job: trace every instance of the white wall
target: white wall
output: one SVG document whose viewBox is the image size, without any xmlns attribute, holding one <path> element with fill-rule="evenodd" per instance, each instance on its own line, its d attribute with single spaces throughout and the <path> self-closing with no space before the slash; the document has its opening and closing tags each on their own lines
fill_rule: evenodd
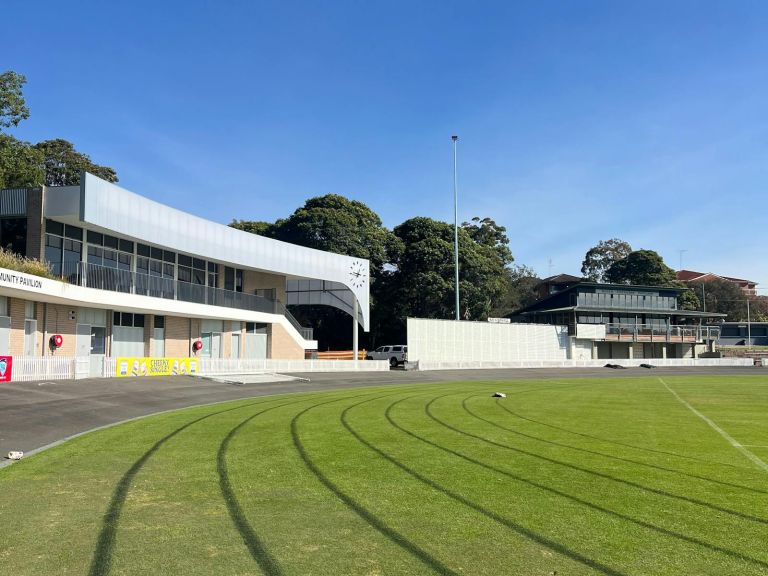
<svg viewBox="0 0 768 576">
<path fill-rule="evenodd" d="M 408 318 L 407 322 L 408 362 L 418 361 L 422 363 L 443 362 L 502 362 L 532 360 L 567 360 L 568 336 L 566 327 L 536 324 L 500 324 L 481 322 L 418 319 Z"/>
</svg>

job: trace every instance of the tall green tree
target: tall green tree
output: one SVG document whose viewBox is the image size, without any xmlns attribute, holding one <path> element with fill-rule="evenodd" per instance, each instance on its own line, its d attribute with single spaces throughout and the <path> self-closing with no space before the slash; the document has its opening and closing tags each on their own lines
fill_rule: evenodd
<svg viewBox="0 0 768 576">
<path fill-rule="evenodd" d="M 506 233 L 506 228 L 497 224 L 494 220 L 488 217 L 482 218 L 474 217 L 471 222 L 463 222 L 462 227 L 469 235 L 473 240 L 479 244 L 491 247 L 496 251 L 500 261 L 506 266 L 512 263 L 514 259 L 511 251 L 509 247 L 509 239 Z"/>
<path fill-rule="evenodd" d="M 118 182 L 117 172 L 113 168 L 94 163 L 89 156 L 76 150 L 73 144 L 63 139 L 54 139 L 41 142 L 33 146 L 43 155 L 43 166 L 45 173 L 45 186 L 67 186 L 80 184 L 81 171 L 86 171 L 99 177 L 109 182 Z"/>
<path fill-rule="evenodd" d="M 491 311 L 491 316 L 498 317 L 502 317 L 507 316 L 520 309 L 526 307 L 535 302 L 537 297 L 536 288 L 541 280 L 533 269 L 524 265 L 516 265 L 505 268 L 505 287 L 503 292 Z"/>
<path fill-rule="evenodd" d="M 630 244 L 617 238 L 613 238 L 605 241 L 599 241 L 597 245 L 588 250 L 582 263 L 581 271 L 584 276 L 593 282 L 605 282 L 607 272 L 613 264 L 627 257 L 632 251 Z"/>
<path fill-rule="evenodd" d="M 383 302 L 387 301 L 387 282 L 385 266 L 394 259 L 403 246 L 398 238 L 382 225 L 381 218 L 364 203 L 333 194 L 310 199 L 287 218 L 277 220 L 274 224 L 261 221 L 235 220 L 229 225 L 235 228 L 268 237 L 312 248 L 366 259 L 370 261 L 372 334 L 368 336 L 361 336 L 361 345 L 368 346 L 376 342 L 371 336 L 381 332 L 380 325 L 387 322 L 386 311 L 382 309 Z M 339 349 L 348 348 L 351 344 L 351 317 L 344 312 L 328 306 L 292 306 L 292 311 L 299 321 L 314 328 L 316 336 L 324 348 Z"/>
<path fill-rule="evenodd" d="M 747 296 L 737 284 L 724 280 L 711 280 L 706 282 L 689 282 L 685 284 L 700 297 L 700 309 L 703 310 L 705 302 L 707 312 L 714 312 L 727 314 L 726 321 L 747 321 Z"/>
<path fill-rule="evenodd" d="M 423 217 L 417 217 L 406 221 L 394 229 L 394 233 L 403 243 L 403 250 L 395 262 L 395 270 L 392 275 L 393 288 L 397 296 L 397 306 L 392 312 L 399 320 L 404 335 L 404 319 L 409 316 L 428 318 L 451 318 L 455 316 L 454 251 L 454 231 L 452 225 Z M 494 244 L 476 242 L 464 227 L 459 230 L 460 306 L 460 316 L 465 319 L 476 320 L 485 319 L 490 315 L 494 302 L 498 302 L 505 289 L 505 273 L 504 262 Z"/>
<path fill-rule="evenodd" d="M 0 128 L 6 128 L 18 126 L 19 123 L 29 117 L 29 110 L 26 105 L 22 90 L 23 86 L 26 82 L 26 77 L 13 71 L 6 71 L 0 75 Z"/>
<path fill-rule="evenodd" d="M 44 180 L 43 159 L 42 153 L 26 142 L 21 141 L 7 134 L 0 133 L 0 189 L 7 188 L 20 188 L 40 186 Z"/>
<path fill-rule="evenodd" d="M 627 257 L 612 264 L 605 275 L 608 282 L 619 284 L 627 284 L 647 286 L 686 288 L 678 297 L 678 305 L 681 309 L 690 310 L 697 310 L 700 304 L 696 293 L 686 287 L 684 283 L 678 281 L 674 270 L 665 264 L 662 257 L 653 250 L 639 250 L 630 253 Z"/>
</svg>

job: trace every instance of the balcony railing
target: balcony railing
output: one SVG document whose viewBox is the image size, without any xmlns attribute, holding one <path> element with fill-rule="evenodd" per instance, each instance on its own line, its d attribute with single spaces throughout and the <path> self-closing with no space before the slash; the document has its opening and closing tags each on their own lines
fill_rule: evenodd
<svg viewBox="0 0 768 576">
<path fill-rule="evenodd" d="M 606 340 L 611 340 L 645 342 L 704 342 L 718 339 L 720 334 L 720 328 L 712 326 L 687 326 L 683 325 L 657 326 L 645 324 L 624 324 L 608 323 L 606 327 Z"/>
<path fill-rule="evenodd" d="M 284 315 L 305 340 L 313 340 L 313 330 L 302 326 L 280 301 L 261 296 L 179 281 L 172 279 L 81 262 L 66 262 L 59 266 L 54 266 L 54 271 L 71 284 L 111 291 L 203 304 L 233 308 L 245 310 Z"/>
</svg>

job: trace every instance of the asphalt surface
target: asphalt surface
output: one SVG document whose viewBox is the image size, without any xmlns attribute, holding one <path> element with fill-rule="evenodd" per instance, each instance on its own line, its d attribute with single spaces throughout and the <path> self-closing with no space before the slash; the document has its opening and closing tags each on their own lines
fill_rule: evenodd
<svg viewBox="0 0 768 576">
<path fill-rule="evenodd" d="M 230 400 L 268 395 L 374 386 L 468 380 L 477 381 L 534 380 L 631 376 L 698 375 L 707 374 L 727 375 L 768 374 L 757 367 L 725 367 L 721 368 L 658 368 L 651 370 L 640 368 L 617 370 L 605 368 L 455 370 L 425 372 L 394 370 L 388 372 L 334 373 L 317 373 L 295 374 L 302 380 L 249 383 L 225 382 L 187 376 L 146 378 L 98 379 L 12 383 L 0 384 L 0 467 L 8 463 L 4 456 L 11 450 L 20 450 L 28 453 L 90 430 L 158 412 Z"/>
</svg>

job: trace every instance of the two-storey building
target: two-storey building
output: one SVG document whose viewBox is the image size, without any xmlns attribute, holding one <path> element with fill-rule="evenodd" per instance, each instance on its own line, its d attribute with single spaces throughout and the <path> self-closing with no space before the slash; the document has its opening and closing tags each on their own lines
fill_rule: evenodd
<svg viewBox="0 0 768 576">
<path fill-rule="evenodd" d="M 92 359 L 95 374 L 104 356 L 246 358 L 274 358 L 299 359 L 318 347 L 310 329 L 300 326 L 286 308 L 286 304 L 328 304 L 348 311 L 366 331 L 369 325 L 369 261 L 302 247 L 240 231 L 150 200 L 86 173 L 78 186 L 0 190 L 0 247 L 48 263 L 55 280 L 0 268 L 0 355 L 27 356 L 86 356 Z M 59 348 L 51 347 L 51 336 L 59 334 L 63 340 Z"/>
<path fill-rule="evenodd" d="M 703 352 L 710 351 L 719 334 L 719 327 L 705 325 L 703 321 L 719 319 L 725 315 L 678 309 L 678 298 L 681 288 L 601 284 L 583 281 L 577 282 L 570 278 L 566 286 L 559 284 L 556 290 L 548 290 L 546 286 L 541 287 L 540 293 L 549 295 L 510 316 L 516 321 L 567 326 L 570 343 L 570 357 L 575 359 L 678 358 L 696 357 Z"/>
</svg>

